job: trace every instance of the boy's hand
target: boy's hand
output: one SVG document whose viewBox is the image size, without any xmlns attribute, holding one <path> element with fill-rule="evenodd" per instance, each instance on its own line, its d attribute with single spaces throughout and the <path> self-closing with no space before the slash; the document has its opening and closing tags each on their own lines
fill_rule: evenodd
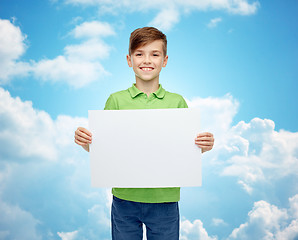
<svg viewBox="0 0 298 240">
<path fill-rule="evenodd" d="M 202 153 L 203 153 L 212 149 L 214 144 L 214 139 L 213 134 L 208 132 L 206 132 L 198 134 L 196 138 L 195 139 L 195 144 L 197 144 L 197 146 L 201 148 Z"/>
<path fill-rule="evenodd" d="M 92 143 L 92 133 L 86 129 L 82 127 L 78 127 L 76 131 L 75 132 L 75 143 L 76 143 L 81 146 L 87 151 L 89 152 L 89 144 Z"/>
</svg>

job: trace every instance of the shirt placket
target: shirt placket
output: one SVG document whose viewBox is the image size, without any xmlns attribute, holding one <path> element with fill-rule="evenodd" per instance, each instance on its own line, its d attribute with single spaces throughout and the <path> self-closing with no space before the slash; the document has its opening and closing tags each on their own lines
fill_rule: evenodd
<svg viewBox="0 0 298 240">
<path fill-rule="evenodd" d="M 150 108 L 153 98 L 154 98 L 153 94 L 150 94 L 148 98 L 147 94 L 143 94 L 145 95 L 143 96 L 146 108 L 146 109 L 150 109 L 151 107 Z"/>
</svg>

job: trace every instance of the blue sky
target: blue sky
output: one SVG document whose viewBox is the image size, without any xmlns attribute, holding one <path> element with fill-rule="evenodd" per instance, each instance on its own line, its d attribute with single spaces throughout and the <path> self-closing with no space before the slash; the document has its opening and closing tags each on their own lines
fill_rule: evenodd
<svg viewBox="0 0 298 240">
<path fill-rule="evenodd" d="M 294 1 L 217 1 L 213 0 L 191 1 L 132 1 L 65 0 L 22 1 L 18 0 L 0 0 L 0 211 L 3 215 L 0 221 L 0 239 L 109 239 L 109 189 L 91 189 L 90 182 L 88 154 L 73 143 L 73 133 L 77 126 L 87 126 L 87 110 L 102 109 L 110 93 L 130 87 L 134 80 L 134 76 L 125 59 L 127 52 L 129 35 L 135 28 L 152 25 L 164 31 L 168 38 L 169 65 L 161 72 L 160 82 L 167 90 L 179 93 L 185 97 L 190 107 L 200 107 L 202 114 L 202 128 L 213 132 L 217 138 L 214 150 L 203 157 L 203 186 L 199 188 L 183 188 L 181 196 L 181 239 L 295 239 L 298 235 L 298 188 L 297 184 L 298 148 L 297 117 L 298 37 L 297 19 L 298 3 Z"/>
</svg>

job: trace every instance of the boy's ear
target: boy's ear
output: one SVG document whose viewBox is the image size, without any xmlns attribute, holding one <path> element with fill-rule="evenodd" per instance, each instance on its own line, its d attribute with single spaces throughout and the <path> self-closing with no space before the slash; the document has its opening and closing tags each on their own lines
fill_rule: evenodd
<svg viewBox="0 0 298 240">
<path fill-rule="evenodd" d="M 130 68 L 131 66 L 132 68 L 132 63 L 131 56 L 129 54 L 125 57 L 127 58 L 127 62 Z"/>
<path fill-rule="evenodd" d="M 168 60 L 168 55 L 166 55 L 164 59 L 163 66 L 164 67 L 166 67 Z"/>
</svg>

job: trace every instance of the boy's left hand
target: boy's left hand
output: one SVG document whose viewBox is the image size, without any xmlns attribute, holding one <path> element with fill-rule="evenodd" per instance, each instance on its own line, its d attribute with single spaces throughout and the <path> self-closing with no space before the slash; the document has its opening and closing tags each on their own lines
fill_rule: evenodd
<svg viewBox="0 0 298 240">
<path fill-rule="evenodd" d="M 199 147 L 201 148 L 202 153 L 203 153 L 212 149 L 214 144 L 214 139 L 213 134 L 208 132 L 206 132 L 198 134 L 196 138 L 195 139 L 195 144 Z"/>
</svg>

